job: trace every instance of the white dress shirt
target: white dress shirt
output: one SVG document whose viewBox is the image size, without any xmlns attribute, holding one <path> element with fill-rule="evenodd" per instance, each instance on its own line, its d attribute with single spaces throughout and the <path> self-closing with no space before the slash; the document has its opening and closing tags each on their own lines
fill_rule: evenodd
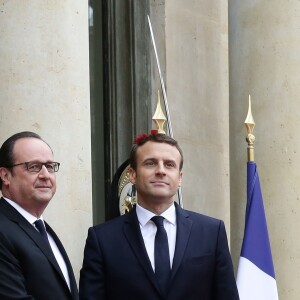
<svg viewBox="0 0 300 300">
<path fill-rule="evenodd" d="M 145 209 L 138 204 L 136 206 L 136 211 L 141 231 L 146 249 L 153 269 L 155 272 L 154 253 L 154 245 L 157 228 L 155 224 L 151 219 L 155 214 Z M 172 269 L 172 265 L 175 251 L 176 237 L 176 232 L 177 228 L 176 221 L 176 213 L 175 206 L 174 204 L 170 207 L 160 215 L 164 217 L 164 228 L 166 229 L 168 240 L 170 259 L 170 265 Z"/>
<path fill-rule="evenodd" d="M 51 248 L 59 266 L 61 270 L 68 285 L 68 286 L 70 290 L 70 280 L 66 264 L 61 253 L 60 252 L 54 240 L 50 234 L 46 231 Z M 12 206 L 37 230 L 34 223 L 38 219 L 25 210 L 19 205 L 15 202 L 5 197 L 2 197 Z M 43 218 L 41 215 L 40 219 L 44 222 Z"/>
</svg>

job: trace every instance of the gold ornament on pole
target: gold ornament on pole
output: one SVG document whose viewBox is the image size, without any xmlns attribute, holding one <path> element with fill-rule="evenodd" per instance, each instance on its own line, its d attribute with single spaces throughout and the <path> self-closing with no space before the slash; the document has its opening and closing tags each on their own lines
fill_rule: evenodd
<svg viewBox="0 0 300 300">
<path fill-rule="evenodd" d="M 245 121 L 245 125 L 247 130 L 247 135 L 246 140 L 248 144 L 247 151 L 248 162 L 254 162 L 254 147 L 255 135 L 254 137 L 253 132 L 255 125 L 255 123 L 252 115 L 251 108 L 251 97 L 249 94 L 249 104 L 248 113 Z"/>
<path fill-rule="evenodd" d="M 162 134 L 166 134 L 164 130 L 164 125 L 166 121 L 166 117 L 162 109 L 160 101 L 160 94 L 158 89 L 158 97 L 156 110 L 152 118 L 152 119 L 155 124 L 157 128 L 157 132 Z"/>
</svg>

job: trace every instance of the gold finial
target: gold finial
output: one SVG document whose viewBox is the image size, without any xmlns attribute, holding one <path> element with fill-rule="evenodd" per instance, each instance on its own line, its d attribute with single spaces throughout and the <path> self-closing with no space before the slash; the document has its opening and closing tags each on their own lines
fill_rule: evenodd
<svg viewBox="0 0 300 300">
<path fill-rule="evenodd" d="M 254 161 L 254 146 L 255 136 L 253 135 L 253 131 L 255 126 L 255 122 L 254 121 L 251 110 L 251 97 L 249 94 L 249 104 L 248 113 L 245 122 L 246 127 L 247 131 L 247 135 L 246 140 L 248 144 L 247 153 L 248 157 L 248 161 Z"/>
<path fill-rule="evenodd" d="M 160 94 L 158 89 L 158 98 L 156 110 L 152 118 L 153 121 L 157 127 L 158 133 L 160 133 L 165 134 L 164 127 L 165 121 L 166 123 L 166 118 L 161 106 L 160 99 Z"/>
</svg>

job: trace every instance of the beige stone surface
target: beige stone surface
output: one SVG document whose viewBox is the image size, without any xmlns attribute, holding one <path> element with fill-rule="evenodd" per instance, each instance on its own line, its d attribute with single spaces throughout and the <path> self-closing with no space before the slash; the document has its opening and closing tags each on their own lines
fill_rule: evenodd
<svg viewBox="0 0 300 300">
<path fill-rule="evenodd" d="M 184 207 L 225 220 L 229 235 L 230 217 L 229 168 L 229 103 L 228 80 L 228 38 L 227 15 L 227 1 L 174 1 L 165 1 L 166 9 L 166 73 L 167 91 L 174 136 L 180 143 L 183 149 L 185 158 L 183 173 L 183 191 Z"/>
<path fill-rule="evenodd" d="M 87 1 L 48 1 L 32 0 L 24 1 L 12 0 L 10 1 L 0 1 L 0 87 L 1 94 L 0 107 L 0 144 L 13 133 L 26 130 L 37 132 L 50 144 L 54 152 L 55 159 L 61 163 L 61 168 L 57 175 L 58 187 L 57 192 L 46 211 L 44 217 L 53 227 L 63 242 L 72 262 L 77 279 L 81 265 L 84 245 L 88 227 L 92 224 L 91 189 L 91 167 L 90 114 L 88 52 L 88 16 Z"/>
<path fill-rule="evenodd" d="M 229 1 L 230 77 L 230 107 L 232 108 L 230 116 L 231 142 L 231 158 L 232 229 L 233 251 L 236 264 L 239 253 L 244 220 L 243 212 L 245 208 L 245 191 L 242 187 L 245 181 L 245 168 L 240 166 L 244 164 L 246 157 L 246 145 L 243 139 L 245 132 L 241 125 L 247 115 L 248 93 L 252 98 L 252 110 L 256 125 L 254 132 L 256 137 L 255 150 L 265 207 L 280 299 L 299 300 L 300 260 L 299 225 L 300 203 L 300 174 L 299 170 L 300 158 L 300 141 L 299 137 L 300 121 L 299 99 L 300 89 L 300 75 L 299 71 L 300 61 L 300 28 L 299 24 L 300 14 L 299 1 L 245 1 Z"/>
</svg>

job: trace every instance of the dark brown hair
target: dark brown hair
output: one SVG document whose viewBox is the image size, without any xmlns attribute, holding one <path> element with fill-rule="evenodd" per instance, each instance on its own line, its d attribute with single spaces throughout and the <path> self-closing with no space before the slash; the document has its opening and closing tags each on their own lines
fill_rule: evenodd
<svg viewBox="0 0 300 300">
<path fill-rule="evenodd" d="M 151 134 L 147 135 L 145 134 L 140 137 L 142 138 L 136 138 L 135 140 L 135 144 L 133 144 L 130 155 L 130 164 L 132 168 L 136 171 L 137 166 L 136 155 L 137 149 L 144 144 L 149 141 L 160 143 L 165 143 L 170 145 L 176 147 L 180 154 L 181 158 L 179 169 L 182 170 L 183 164 L 183 154 L 181 149 L 178 144 L 178 142 L 174 139 L 164 134 L 154 133 L 156 134 Z"/>
</svg>

